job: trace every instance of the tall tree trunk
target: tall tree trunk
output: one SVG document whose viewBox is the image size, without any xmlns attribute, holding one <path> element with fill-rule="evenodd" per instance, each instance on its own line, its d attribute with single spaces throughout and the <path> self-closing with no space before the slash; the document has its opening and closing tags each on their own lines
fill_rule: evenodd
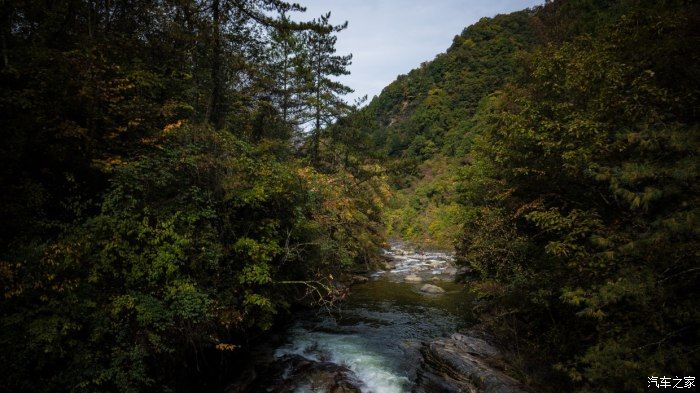
<svg viewBox="0 0 700 393">
<path fill-rule="evenodd" d="M 284 50 L 283 73 L 283 100 L 282 104 L 283 114 L 283 122 L 285 126 L 289 126 L 288 122 L 289 96 L 289 74 L 288 70 L 289 64 L 289 50 L 285 44 Z"/>
<path fill-rule="evenodd" d="M 314 138 L 313 149 L 313 162 L 318 165 L 319 154 L 319 150 L 321 127 L 322 106 L 321 103 L 321 77 L 322 79 L 321 69 L 320 58 L 316 58 L 316 74 L 315 93 L 316 97 L 315 108 L 315 128 L 313 138 Z M 320 56 L 320 48 L 319 51 L 318 56 Z"/>
<path fill-rule="evenodd" d="M 320 129 L 320 108 L 317 108 L 316 115 L 316 121 L 314 133 L 313 138 L 314 139 L 313 144 L 313 162 L 318 163 L 319 154 L 320 134 L 321 130 Z"/>
<path fill-rule="evenodd" d="M 6 68 L 9 66 L 8 45 L 7 40 L 10 35 L 11 30 L 10 23 L 10 7 L 7 1 L 3 0 L 0 4 L 0 15 L 1 19 L 0 21 L 2 24 L 0 27 L 2 29 L 0 38 L 2 46 L 3 67 Z"/>
<path fill-rule="evenodd" d="M 316 100 L 315 123 L 315 128 L 313 138 L 314 139 L 313 146 L 313 161 L 316 165 L 318 163 L 319 155 L 319 150 L 321 127 L 321 114 L 320 91 L 320 85 L 316 90 Z"/>
<path fill-rule="evenodd" d="M 211 75 L 212 89 L 205 115 L 205 122 L 211 124 L 217 129 L 223 128 L 223 117 L 221 111 L 221 99 L 223 87 L 223 80 L 221 70 L 222 66 L 221 51 L 221 17 L 220 0 L 213 0 L 212 3 L 212 52 Z"/>
</svg>

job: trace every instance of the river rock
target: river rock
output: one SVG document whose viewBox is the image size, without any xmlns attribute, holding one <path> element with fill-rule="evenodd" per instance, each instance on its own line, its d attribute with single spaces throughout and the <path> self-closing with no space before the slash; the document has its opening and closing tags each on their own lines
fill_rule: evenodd
<svg viewBox="0 0 700 393">
<path fill-rule="evenodd" d="M 442 261 L 434 260 L 430 260 L 430 261 L 429 265 L 434 268 L 440 267 L 440 266 L 444 264 L 444 262 Z"/>
<path fill-rule="evenodd" d="M 444 289 L 438 286 L 431 284 L 424 284 L 420 289 L 421 292 L 432 294 L 439 294 L 446 293 Z"/>
<path fill-rule="evenodd" d="M 447 338 L 441 338 L 424 344 L 421 350 L 423 361 L 413 393 L 455 393 L 459 392 L 482 393 L 525 393 L 529 391 L 523 384 L 502 372 L 507 368 L 499 351 L 483 339 L 456 333 Z"/>
<path fill-rule="evenodd" d="M 340 393 L 361 393 L 366 386 L 359 379 L 352 370 L 344 366 L 326 361 L 316 361 L 297 355 L 286 355 L 276 361 L 258 380 L 258 385 L 253 387 L 252 392 L 291 393 L 301 390 L 317 392 Z"/>
<path fill-rule="evenodd" d="M 360 275 L 352 275 L 350 278 L 351 282 L 354 284 L 363 283 L 368 281 L 369 279 L 368 277 Z"/>
<path fill-rule="evenodd" d="M 473 269 L 466 266 L 461 266 L 456 272 L 457 275 L 462 276 L 469 276 L 475 273 Z"/>
<path fill-rule="evenodd" d="M 414 274 L 410 274 L 406 276 L 405 276 L 404 280 L 407 282 L 421 282 L 422 280 L 422 278 Z"/>
</svg>

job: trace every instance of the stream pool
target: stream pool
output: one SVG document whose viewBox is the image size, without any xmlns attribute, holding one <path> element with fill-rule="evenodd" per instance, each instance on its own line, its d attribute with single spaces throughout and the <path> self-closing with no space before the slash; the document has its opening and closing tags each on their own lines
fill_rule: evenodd
<svg viewBox="0 0 700 393">
<path fill-rule="evenodd" d="M 386 270 L 375 272 L 367 282 L 353 286 L 351 293 L 338 310 L 304 315 L 286 332 L 286 342 L 274 350 L 274 357 L 280 362 L 295 359 L 295 364 L 304 363 L 305 367 L 286 366 L 274 388 L 266 390 L 278 392 L 297 392 L 356 391 L 378 393 L 408 392 L 412 388 L 420 362 L 419 346 L 421 342 L 453 332 L 468 325 L 471 320 L 471 300 L 462 286 L 453 282 L 455 272 L 451 255 L 444 253 L 413 252 L 401 249 L 398 245 L 385 252 L 391 258 Z M 351 379 L 354 390 L 335 390 L 327 388 L 329 371 L 337 380 L 341 374 Z M 433 284 L 445 290 L 443 294 L 430 294 L 420 291 L 424 284 Z M 318 376 L 319 367 L 309 367 L 308 364 L 322 365 L 322 377 Z M 310 375 L 297 375 L 305 372 Z"/>
</svg>

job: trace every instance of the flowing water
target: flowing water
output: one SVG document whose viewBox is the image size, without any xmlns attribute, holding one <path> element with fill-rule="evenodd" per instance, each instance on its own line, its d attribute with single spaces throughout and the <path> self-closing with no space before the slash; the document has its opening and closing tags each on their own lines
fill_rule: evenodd
<svg viewBox="0 0 700 393">
<path fill-rule="evenodd" d="M 292 358 L 308 363 L 334 365 L 351 370 L 351 374 L 359 383 L 361 392 L 386 393 L 410 391 L 420 364 L 419 346 L 421 342 L 453 332 L 466 325 L 470 319 L 471 301 L 462 286 L 453 282 L 455 272 L 451 255 L 443 253 L 411 252 L 402 249 L 396 245 L 386 252 L 390 261 L 384 270 L 375 272 L 367 282 L 353 286 L 350 295 L 337 312 L 305 315 L 287 331 L 287 342 L 275 350 L 274 355 L 278 360 Z M 277 391 L 318 392 L 326 389 L 314 385 L 312 377 L 296 383 L 288 390 Z M 437 285 L 446 291 L 441 294 L 427 294 L 419 290 L 427 283 Z M 287 370 L 281 379 L 300 378 Z"/>
</svg>

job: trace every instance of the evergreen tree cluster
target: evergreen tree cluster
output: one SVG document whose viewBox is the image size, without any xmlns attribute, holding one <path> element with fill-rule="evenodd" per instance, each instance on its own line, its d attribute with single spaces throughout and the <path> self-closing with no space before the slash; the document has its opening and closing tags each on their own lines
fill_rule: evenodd
<svg viewBox="0 0 700 393">
<path fill-rule="evenodd" d="M 561 0 L 525 11 L 483 19 L 463 31 L 444 54 L 399 78 L 357 114 L 356 129 L 363 129 L 375 150 L 371 154 L 385 158 L 395 192 L 387 211 L 388 233 L 425 246 L 446 248 L 456 244 L 458 261 L 468 273 L 464 277 L 482 300 L 478 304 L 486 323 L 522 361 L 522 372 L 542 391 L 644 391 L 650 375 L 694 375 L 698 362 L 698 231 L 699 107 L 700 8 L 693 1 Z"/>
<path fill-rule="evenodd" d="M 570 22 L 569 38 L 550 41 L 526 56 L 522 76 L 488 98 L 478 113 L 472 163 L 464 168 L 460 187 L 465 208 L 464 231 L 457 250 L 462 264 L 473 270 L 478 282 L 477 291 L 485 298 L 490 324 L 526 358 L 540 362 L 543 382 L 558 379 L 576 391 L 645 391 L 648 375 L 694 376 L 698 366 L 698 321 L 699 202 L 700 137 L 697 112 L 700 95 L 699 7 L 693 4 L 672 1 L 652 3 L 626 1 L 609 4 L 604 18 L 591 27 L 561 17 L 576 3 L 550 5 L 543 11 L 558 12 L 558 27 Z"/>
<path fill-rule="evenodd" d="M 195 391 L 221 389 L 235 373 L 249 343 L 296 306 L 329 302 L 343 295 L 337 281 L 346 271 L 369 265 L 383 240 L 380 214 L 387 191 L 381 170 L 366 160 L 354 159 L 351 166 L 337 165 L 317 143 L 333 118 L 351 109 L 341 98 L 348 89 L 333 78 L 346 73 L 351 58 L 334 54 L 335 36 L 344 26 L 331 26 L 328 15 L 306 22 L 292 22 L 292 15 L 304 11 L 301 6 L 276 0 L 141 0 L 36 2 L 2 1 L 0 24 L 2 61 L 0 65 L 0 128 L 4 134 L 0 152 L 0 279 L 4 296 L 0 306 L 0 392 Z M 311 131 L 304 125 L 312 121 L 317 125 Z"/>
<path fill-rule="evenodd" d="M 538 42 L 536 26 L 532 23 L 534 10 L 526 10 L 510 14 L 482 19 L 456 36 L 447 51 L 405 75 L 401 75 L 360 111 L 347 117 L 338 128 L 338 133 L 347 135 L 360 132 L 369 157 L 381 157 L 396 191 L 387 209 L 387 227 L 389 235 L 431 248 L 451 249 L 457 236 L 460 216 L 454 168 L 461 166 L 470 149 L 474 133 L 473 117 L 482 98 L 498 89 L 515 76 L 520 63 L 519 56 Z"/>
</svg>

